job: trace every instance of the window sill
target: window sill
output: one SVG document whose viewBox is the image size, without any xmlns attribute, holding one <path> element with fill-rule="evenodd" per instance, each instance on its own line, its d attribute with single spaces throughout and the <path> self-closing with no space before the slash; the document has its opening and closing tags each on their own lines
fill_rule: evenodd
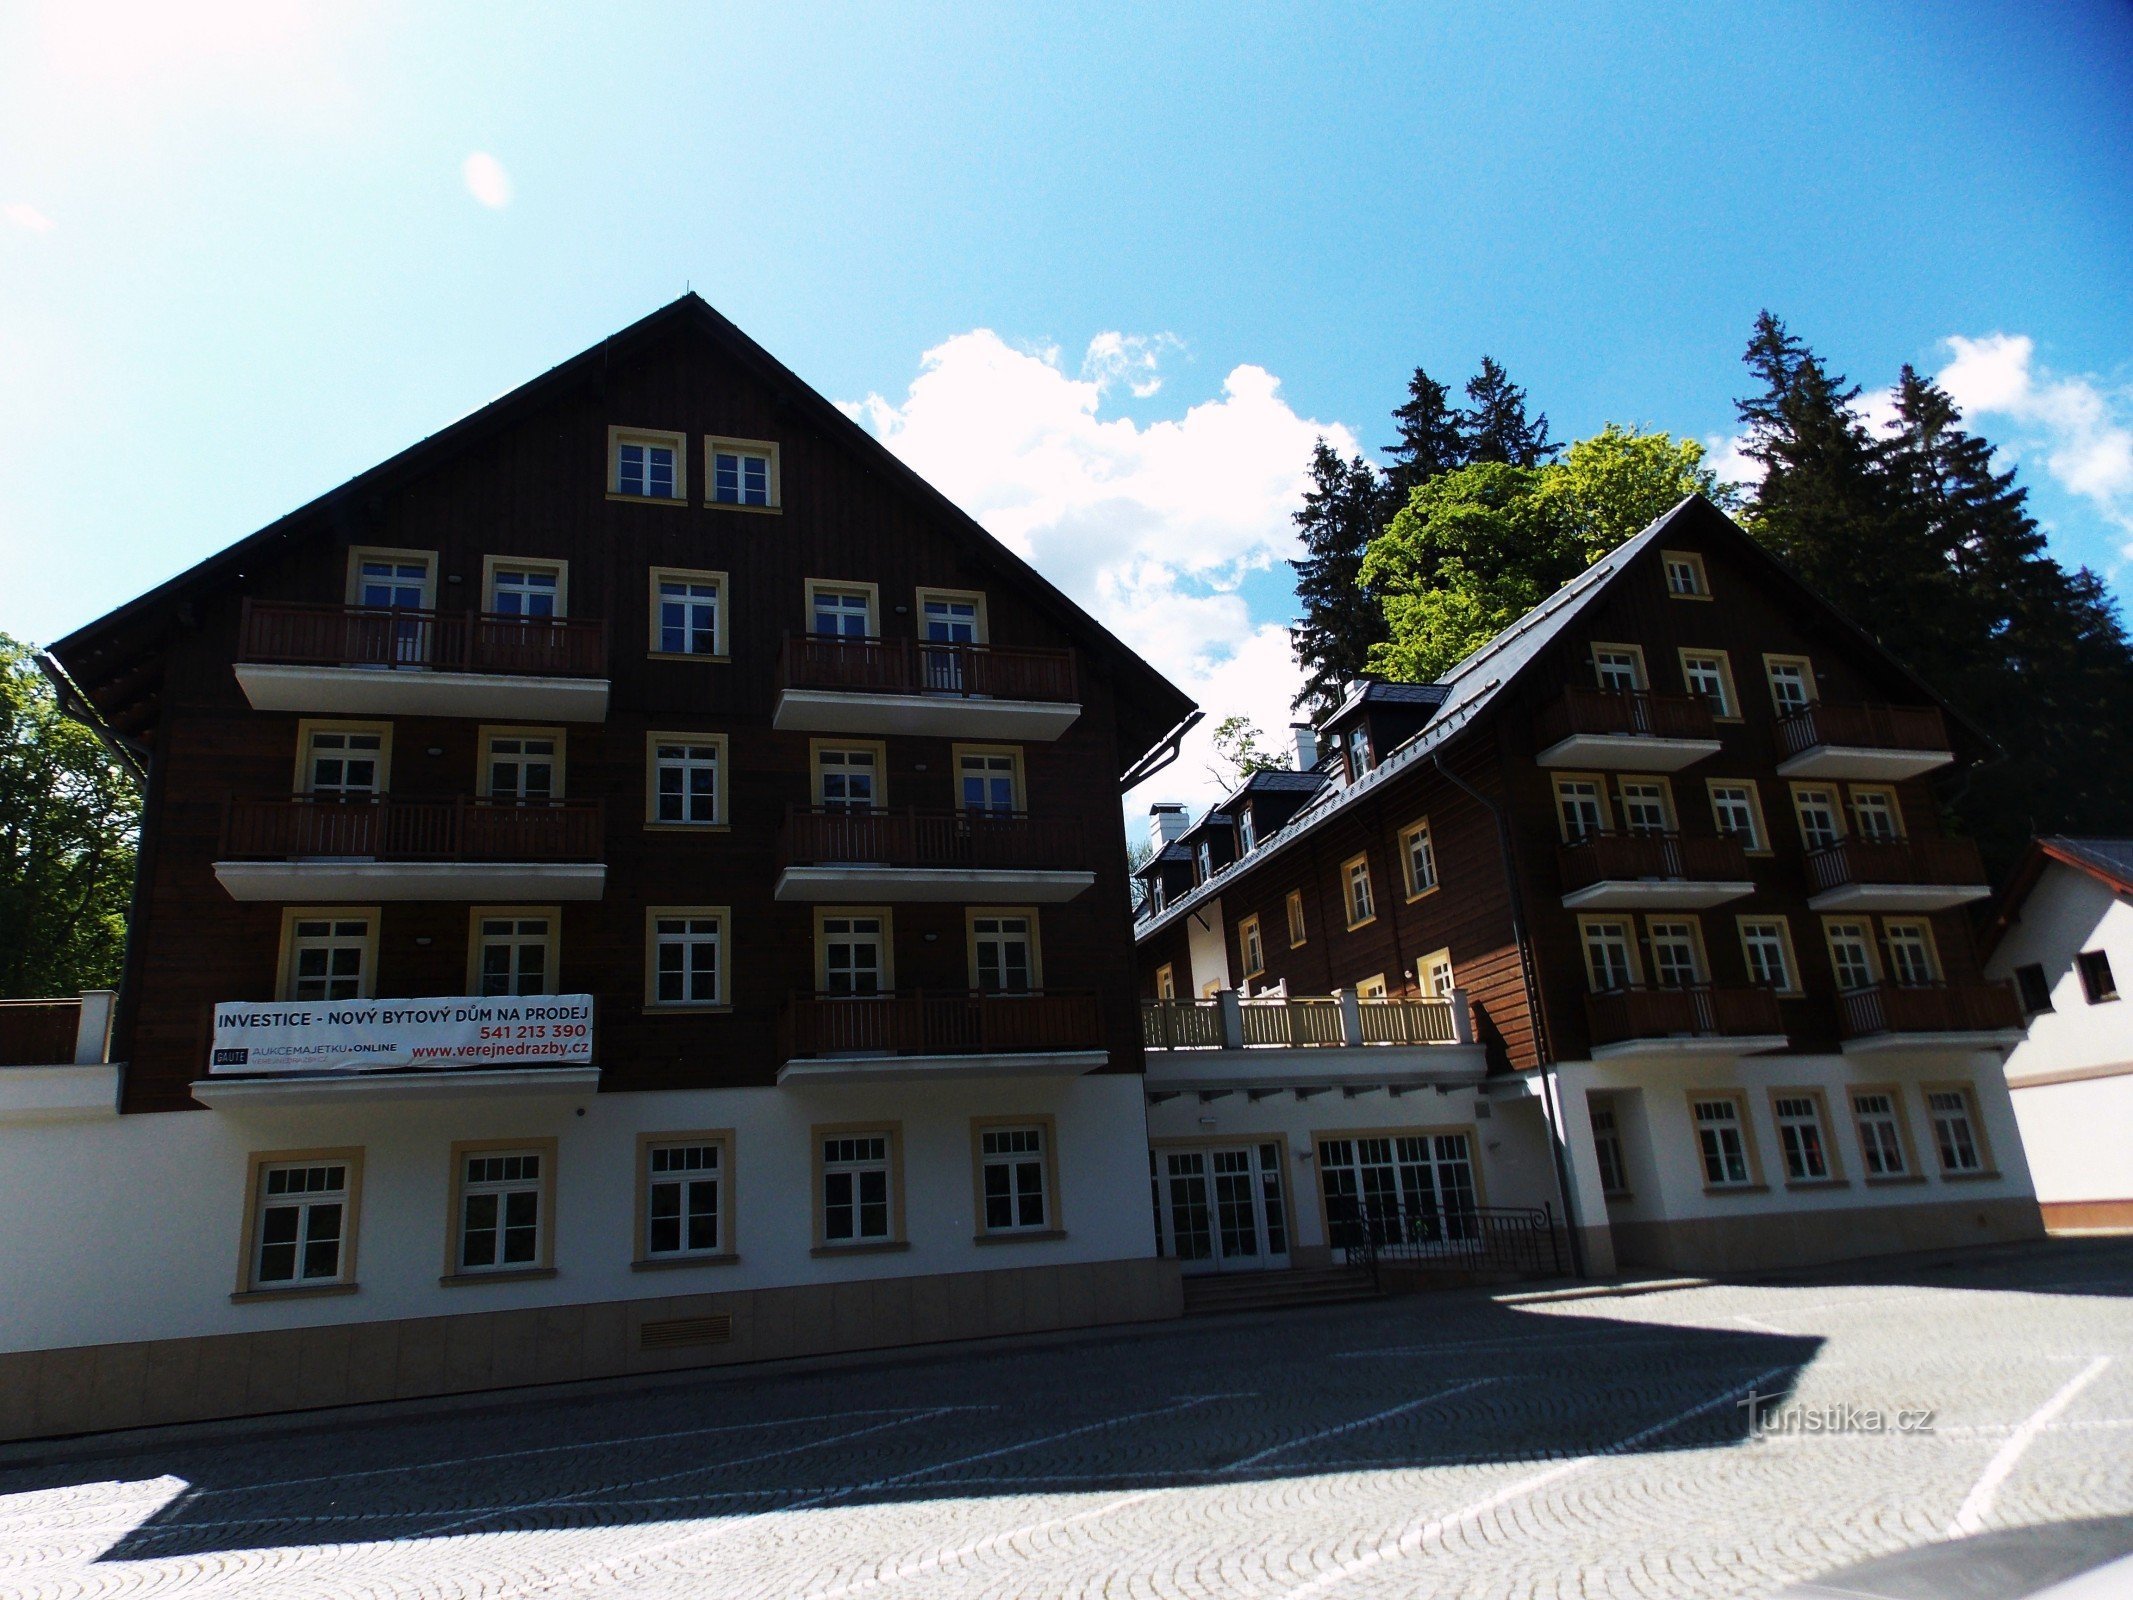
<svg viewBox="0 0 2133 1600">
<path fill-rule="evenodd" d="M 1710 602 L 1715 598 L 1711 595 L 1674 592 L 1669 590 L 1669 599 L 1694 602 Z"/>
<path fill-rule="evenodd" d="M 678 507 L 686 507 L 690 502 L 683 496 L 651 496 L 627 494 L 615 491 L 607 491 L 605 497 L 608 501 L 617 502 Z"/>
<path fill-rule="evenodd" d="M 657 661 L 689 662 L 711 664 L 730 664 L 733 658 L 728 653 L 710 654 L 694 652 L 647 651 L 647 659 Z"/>
<path fill-rule="evenodd" d="M 670 1005 L 648 1004 L 640 1008 L 645 1017 L 666 1016 L 694 1016 L 730 1014 L 734 1008 L 729 1004 L 709 1005 Z"/>
<path fill-rule="evenodd" d="M 1432 885 L 1427 888 L 1417 892 L 1408 893 L 1406 897 L 1406 903 L 1410 905 L 1427 898 L 1439 892 L 1441 885 Z"/>
<path fill-rule="evenodd" d="M 1360 921 L 1347 923 L 1345 931 L 1354 932 L 1374 924 L 1377 919 L 1374 915 Z"/>
<path fill-rule="evenodd" d="M 1770 1191 L 1766 1183 L 1748 1183 L 1750 1184 L 1704 1185 L 1704 1193 L 1708 1196 L 1720 1196 L 1766 1194 Z"/>
<path fill-rule="evenodd" d="M 1610 1202 L 1632 1202 L 1635 1198 L 1634 1192 L 1627 1190 L 1615 1190 L 1611 1191 L 1603 1190 L 1603 1200 Z"/>
<path fill-rule="evenodd" d="M 1868 1187 L 1881 1187 L 1920 1184 L 1926 1181 L 1922 1174 L 1913 1173 L 1872 1175 L 1863 1177 L 1862 1182 Z"/>
<path fill-rule="evenodd" d="M 552 1279 L 558 1276 L 557 1270 L 551 1266 L 487 1271 L 474 1271 L 441 1275 L 437 1282 L 443 1287 L 463 1287 L 489 1283 Z"/>
<path fill-rule="evenodd" d="M 355 1294 L 360 1286 L 354 1282 L 258 1288 L 234 1292 L 228 1297 L 233 1304 L 313 1298 Z"/>
<path fill-rule="evenodd" d="M 642 825 L 646 832 L 677 834 L 723 834 L 731 832 L 731 824 L 672 823 L 648 821 Z"/>
<path fill-rule="evenodd" d="M 699 1254 L 634 1260 L 629 1266 L 632 1272 L 650 1272 L 702 1267 L 711 1267 L 737 1265 L 741 1259 L 736 1252 L 714 1252 Z"/>
<path fill-rule="evenodd" d="M 1944 1170 L 1938 1174 L 1942 1182 L 1975 1182 L 1998 1181 L 2003 1175 L 1995 1170 L 1961 1171 L 1953 1172 Z"/>
<path fill-rule="evenodd" d="M 781 515 L 784 508 L 782 504 L 770 505 L 751 505 L 707 499 L 701 503 L 707 509 L 756 515 Z"/>
<path fill-rule="evenodd" d="M 910 1250 L 910 1243 L 904 1239 L 885 1241 L 827 1245 L 817 1245 L 809 1252 L 813 1258 L 828 1258 L 902 1252 Z"/>
<path fill-rule="evenodd" d="M 1243 975 L 1244 981 L 1248 983 L 1265 975 L 1266 968 L 1262 967 L 1255 970 L 1247 972 Z"/>
<path fill-rule="evenodd" d="M 1816 1179 L 1786 1180 L 1785 1187 L 1788 1191 L 1844 1189 L 1850 1187 L 1849 1180 L 1838 1177 L 1827 1177 Z"/>
<path fill-rule="evenodd" d="M 1061 1241 L 1069 1237 L 1064 1229 L 1046 1229 L 1048 1230 L 1008 1231 L 979 1233 L 973 1237 L 973 1243 L 981 1246 L 1008 1245 L 1022 1243 Z"/>
</svg>

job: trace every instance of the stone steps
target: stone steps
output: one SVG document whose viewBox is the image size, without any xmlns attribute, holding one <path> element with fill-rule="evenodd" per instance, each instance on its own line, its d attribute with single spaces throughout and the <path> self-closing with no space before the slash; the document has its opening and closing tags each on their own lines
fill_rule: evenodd
<svg viewBox="0 0 2133 1600">
<path fill-rule="evenodd" d="M 1185 1277 L 1184 1282 L 1184 1308 L 1187 1316 L 1265 1310 L 1305 1305 L 1321 1305 L 1376 1298 L 1378 1294 L 1366 1270 L 1343 1265 L 1332 1267 Z"/>
</svg>

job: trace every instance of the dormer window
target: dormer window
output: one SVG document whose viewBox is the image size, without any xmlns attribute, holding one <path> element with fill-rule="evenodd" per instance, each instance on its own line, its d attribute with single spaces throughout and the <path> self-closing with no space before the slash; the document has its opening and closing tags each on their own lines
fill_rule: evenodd
<svg viewBox="0 0 2133 1600">
<path fill-rule="evenodd" d="M 1248 854 L 1257 848 L 1252 812 L 1248 806 L 1240 812 L 1237 826 L 1240 849 L 1241 853 Z"/>
<path fill-rule="evenodd" d="M 773 442 L 712 438 L 706 445 L 706 474 L 711 504 L 766 510 L 779 508 L 778 446 Z"/>
<path fill-rule="evenodd" d="M 1346 739 L 1346 762 L 1350 782 L 1357 781 L 1370 769 L 1370 753 L 1367 727 L 1359 722 L 1347 732 Z"/>
<path fill-rule="evenodd" d="M 1159 872 L 1149 876 L 1149 896 L 1152 907 L 1158 913 L 1166 908 L 1166 894 L 1164 882 Z"/>
<path fill-rule="evenodd" d="M 623 498 L 674 501 L 684 498 L 686 491 L 684 472 L 684 435 L 675 433 L 613 428 L 609 429 L 609 493 Z"/>
<path fill-rule="evenodd" d="M 1211 845 L 1209 841 L 1201 840 L 1196 847 L 1196 857 L 1199 881 L 1204 883 L 1213 876 Z"/>
</svg>

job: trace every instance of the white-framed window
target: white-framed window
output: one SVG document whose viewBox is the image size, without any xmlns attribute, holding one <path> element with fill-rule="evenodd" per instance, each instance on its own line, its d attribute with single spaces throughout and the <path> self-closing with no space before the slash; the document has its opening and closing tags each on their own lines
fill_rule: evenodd
<svg viewBox="0 0 2133 1600">
<path fill-rule="evenodd" d="M 957 802 L 959 809 L 967 813 L 1013 815 L 1023 809 L 1021 757 L 1019 751 L 1000 749 L 977 749 L 957 747 L 955 751 L 957 774 Z"/>
<path fill-rule="evenodd" d="M 524 561 L 510 558 L 492 558 L 487 562 L 486 609 L 493 615 L 528 620 L 550 620 L 566 614 L 567 592 L 565 569 L 561 563 Z"/>
<path fill-rule="evenodd" d="M 1850 920 L 1831 920 L 1825 922 L 1825 937 L 1839 991 L 1847 993 L 1871 987 L 1878 981 L 1870 931 L 1867 923 Z"/>
<path fill-rule="evenodd" d="M 344 800 L 373 798 L 385 791 L 385 757 L 388 740 L 384 731 L 312 726 L 306 729 L 303 792 L 315 798 Z"/>
<path fill-rule="evenodd" d="M 1409 825 L 1399 835 L 1401 861 L 1408 899 L 1417 898 L 1438 887 L 1437 866 L 1430 824 L 1426 818 Z"/>
<path fill-rule="evenodd" d="M 1974 1173 L 1986 1170 L 1976 1130 L 1974 1110 L 1969 1092 L 1962 1088 L 1927 1089 L 1925 1097 L 1935 1136 L 1935 1144 L 1942 1172 L 1947 1174 Z"/>
<path fill-rule="evenodd" d="M 1853 822 L 1857 834 L 1863 839 L 1884 842 L 1894 842 L 1902 837 L 1901 815 L 1895 791 L 1884 788 L 1869 788 L 1854 785 L 1850 793 Z"/>
<path fill-rule="evenodd" d="M 1681 655 L 1685 682 L 1689 693 L 1703 696 L 1710 704 L 1715 715 L 1721 718 L 1733 718 L 1739 714 L 1729 664 L 1724 652 L 1684 650 Z"/>
<path fill-rule="evenodd" d="M 693 1138 L 647 1142 L 644 1159 L 644 1235 L 641 1245 L 646 1261 L 725 1254 L 724 1180 L 725 1152 L 724 1140 Z"/>
<path fill-rule="evenodd" d="M 1699 926 L 1694 919 L 1650 919 L 1647 924 L 1654 983 L 1660 987 L 1683 988 L 1699 986 L 1706 981 Z"/>
<path fill-rule="evenodd" d="M 1051 1226 L 1048 1192 L 1048 1160 L 1045 1128 L 1040 1125 L 988 1127 L 980 1129 L 980 1171 L 984 1210 L 984 1230 L 987 1234 L 1047 1231 Z"/>
<path fill-rule="evenodd" d="M 1826 1138 L 1820 1107 L 1813 1095 L 1804 1093 L 1780 1094 L 1773 1096 L 1773 1111 L 1788 1180 L 1795 1182 L 1823 1181 L 1830 1177 Z"/>
<path fill-rule="evenodd" d="M 1781 717 L 1803 710 L 1816 699 L 1814 677 L 1811 663 L 1805 658 L 1767 656 L 1765 660 L 1767 682 L 1770 689 L 1774 711 Z"/>
<path fill-rule="evenodd" d="M 1558 813 L 1565 843 L 1607 832 L 1607 814 L 1602 785 L 1598 779 L 1558 777 L 1555 786 Z"/>
<path fill-rule="evenodd" d="M 890 1241 L 894 1237 L 891 1138 L 887 1132 L 834 1135 L 821 1139 L 821 1206 L 823 1242 L 831 1246 Z"/>
<path fill-rule="evenodd" d="M 1629 924 L 1625 920 L 1606 918 L 1582 918 L 1580 928 L 1592 992 L 1603 993 L 1630 988 L 1635 984 L 1637 969 L 1633 938 Z"/>
<path fill-rule="evenodd" d="M 289 914 L 285 923 L 282 998 L 292 1001 L 327 1001 L 370 997 L 373 968 L 378 916 L 374 911 L 324 911 Z"/>
<path fill-rule="evenodd" d="M 875 623 L 876 594 L 872 586 L 846 585 L 812 582 L 808 586 L 810 632 L 817 636 L 865 640 L 879 633 Z"/>
<path fill-rule="evenodd" d="M 1422 991 L 1426 996 L 1448 997 L 1457 984 L 1454 967 L 1448 947 L 1431 953 L 1418 962 Z"/>
<path fill-rule="evenodd" d="M 1783 994 L 1796 994 L 1799 990 L 1788 927 L 1782 918 L 1742 918 L 1739 923 L 1740 937 L 1746 968 L 1751 984 Z"/>
<path fill-rule="evenodd" d="M 475 992 L 482 996 L 544 995 L 554 992 L 556 925 L 553 913 L 498 909 L 473 912 L 476 946 Z"/>
<path fill-rule="evenodd" d="M 1595 1099 L 1588 1100 L 1588 1112 L 1594 1144 L 1598 1172 L 1603 1193 L 1612 1196 L 1628 1193 L 1628 1185 L 1615 1109 L 1612 1102 Z"/>
<path fill-rule="evenodd" d="M 1345 749 L 1345 762 L 1348 780 L 1353 783 L 1369 772 L 1372 765 L 1372 752 L 1367 725 L 1360 720 L 1347 731 Z"/>
<path fill-rule="evenodd" d="M 349 1281 L 352 1264 L 348 1257 L 353 1221 L 353 1158 L 343 1157 L 261 1162 L 256 1170 L 256 1214 L 249 1258 L 249 1290 L 269 1290 L 322 1286 Z"/>
<path fill-rule="evenodd" d="M 458 1154 L 461 1163 L 456 1270 L 463 1274 L 530 1269 L 542 1265 L 546 1151 L 528 1149 L 467 1151 Z"/>
<path fill-rule="evenodd" d="M 1896 1095 L 1893 1091 L 1859 1090 L 1851 1095 L 1854 1118 L 1861 1145 L 1865 1171 L 1869 1177 L 1903 1177 L 1908 1169 Z"/>
<path fill-rule="evenodd" d="M 1828 787 L 1797 785 L 1792 792 L 1803 848 L 1810 851 L 1828 848 L 1838 843 L 1842 836 L 1842 821 L 1836 791 Z"/>
<path fill-rule="evenodd" d="M 1252 807 L 1247 804 L 1239 809 L 1237 821 L 1237 830 L 1239 850 L 1240 855 L 1248 855 L 1256 849 L 1257 842 Z"/>
<path fill-rule="evenodd" d="M 996 914 L 970 913 L 969 932 L 973 989 L 987 994 L 1018 994 L 1031 992 L 1040 985 L 1034 916 L 1028 913 Z"/>
<path fill-rule="evenodd" d="M 1703 556 L 1695 552 L 1663 551 L 1662 558 L 1668 593 L 1671 597 L 1686 599 L 1706 599 L 1711 597 Z"/>
<path fill-rule="evenodd" d="M 1307 930 L 1302 890 L 1292 890 L 1287 893 L 1285 904 L 1288 937 L 1291 948 L 1299 947 L 1307 941 Z"/>
<path fill-rule="evenodd" d="M 556 733 L 533 730 L 484 732 L 484 792 L 491 801 L 539 804 L 561 797 L 562 740 Z"/>
<path fill-rule="evenodd" d="M 780 506 L 779 448 L 774 442 L 718 438 L 706 440 L 706 476 L 711 504 L 769 509 Z"/>
<path fill-rule="evenodd" d="M 1729 1097 L 1714 1097 L 1692 1101 L 1705 1182 L 1709 1187 L 1741 1187 L 1749 1185 L 1752 1180 L 1738 1101 Z"/>
<path fill-rule="evenodd" d="M 844 813 L 866 813 L 883 806 L 882 775 L 885 751 L 881 745 L 817 744 L 813 748 L 816 803 L 826 810 Z"/>
<path fill-rule="evenodd" d="M 1643 690 L 1647 686 L 1641 650 L 1634 645 L 1594 645 L 1593 650 L 1593 663 L 1598 686 L 1610 692 L 1631 693 Z"/>
<path fill-rule="evenodd" d="M 1940 982 L 1940 968 L 1930 927 L 1923 922 L 1884 920 L 1883 927 L 1890 977 L 1898 986 L 1915 988 L 1932 986 Z"/>
<path fill-rule="evenodd" d="M 351 551 L 348 603 L 358 607 L 378 609 L 423 610 L 433 609 L 436 557 L 432 552 L 372 550 Z"/>
<path fill-rule="evenodd" d="M 1239 939 L 1245 978 L 1258 977 L 1265 969 L 1264 947 L 1259 916 L 1254 915 L 1242 919 L 1239 924 Z"/>
<path fill-rule="evenodd" d="M 1195 846 L 1196 877 L 1198 882 L 1205 883 L 1213 876 L 1212 850 L 1210 840 L 1202 839 Z"/>
<path fill-rule="evenodd" d="M 1343 863 L 1342 874 L 1348 927 L 1352 930 L 1373 920 L 1375 916 L 1374 894 L 1367 855 L 1359 855 Z"/>
<path fill-rule="evenodd" d="M 819 991 L 832 996 L 870 996 L 893 990 L 890 923 L 886 912 L 829 910 L 817 913 L 818 975 Z"/>
<path fill-rule="evenodd" d="M 1624 831 L 1634 834 L 1655 835 L 1672 833 L 1674 822 L 1670 795 L 1667 785 L 1658 779 L 1618 779 L 1618 801 Z"/>
<path fill-rule="evenodd" d="M 720 738 L 655 735 L 650 740 L 650 822 L 665 826 L 716 826 L 724 823 L 723 792 L 724 741 Z"/>
<path fill-rule="evenodd" d="M 1748 852 L 1759 852 L 1768 848 L 1764 835 L 1760 807 L 1756 789 L 1752 781 L 1714 781 L 1709 784 L 1714 823 L 1719 833 L 1733 838 Z"/>
<path fill-rule="evenodd" d="M 727 653 L 725 614 L 726 575 L 713 572 L 654 568 L 651 574 L 651 649 L 654 654 L 673 656 L 722 657 Z"/>
<path fill-rule="evenodd" d="M 1174 965 L 1166 962 L 1157 969 L 1155 981 L 1156 997 L 1163 1000 L 1171 1000 L 1176 998 L 1176 982 Z"/>
<path fill-rule="evenodd" d="M 653 908 L 648 914 L 648 1008 L 721 1006 L 726 1003 L 723 938 L 726 915 L 724 908 Z"/>
<path fill-rule="evenodd" d="M 609 492 L 624 497 L 672 501 L 686 497 L 683 434 L 611 428 L 609 441 L 610 457 Z"/>
</svg>

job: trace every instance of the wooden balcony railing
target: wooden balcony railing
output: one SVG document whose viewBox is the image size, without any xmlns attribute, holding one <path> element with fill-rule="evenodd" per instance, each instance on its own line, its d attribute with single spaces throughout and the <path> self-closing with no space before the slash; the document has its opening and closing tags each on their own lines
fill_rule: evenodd
<svg viewBox="0 0 2133 1600">
<path fill-rule="evenodd" d="M 1233 1045 L 1227 1038 L 1220 999 L 1154 999 L 1141 1002 L 1143 1046 L 1153 1050 L 1242 1048 L 1358 1047 L 1368 1045 L 1416 1046 L 1461 1043 L 1453 1001 L 1441 998 L 1358 999 L 1351 1022 L 1341 997 L 1295 996 L 1239 1000 L 1236 1006 L 1239 1028 Z"/>
<path fill-rule="evenodd" d="M 861 1055 L 952 1055 L 1067 1052 L 1103 1048 L 1100 1007 L 1093 991 L 1050 991 L 1009 994 L 913 991 L 862 996 L 800 995 L 788 1001 L 781 1019 L 785 1059 Z"/>
<path fill-rule="evenodd" d="M 1710 701 L 1701 695 L 1665 695 L 1639 691 L 1615 691 L 1570 684 L 1561 697 L 1545 706 L 1536 716 L 1536 738 L 1543 749 L 1574 735 L 1617 736 L 1690 740 L 1714 740 L 1718 733 Z"/>
<path fill-rule="evenodd" d="M 1722 988 L 1702 984 L 1694 987 L 1620 989 L 1586 996 L 1586 1005 L 1592 1044 L 1603 1045 L 1635 1040 L 1686 1037 L 1780 1036 L 1784 1034 L 1777 998 L 1773 991 L 1757 988 Z"/>
<path fill-rule="evenodd" d="M 1908 987 L 1886 984 L 1850 991 L 1840 996 L 1842 1034 L 1848 1040 L 1883 1034 L 1997 1032 L 2021 1029 L 2020 1005 L 2011 984 L 1999 983 Z"/>
<path fill-rule="evenodd" d="M 798 635 L 787 637 L 781 656 L 778 687 L 865 693 L 937 695 L 1070 703 L 1078 699 L 1075 656 L 1068 650 L 1010 649 L 898 639 Z"/>
<path fill-rule="evenodd" d="M 0 1066 L 37 1065 L 60 1065 L 74 1062 L 81 1017 L 80 999 L 0 1000 Z"/>
<path fill-rule="evenodd" d="M 1592 833 L 1559 848 L 1559 863 L 1565 892 L 1574 892 L 1604 881 L 1672 880 L 1696 882 L 1741 882 L 1749 878 L 1745 850 L 1737 839 L 1730 837 L 1686 837 L 1673 833 Z"/>
<path fill-rule="evenodd" d="M 1989 884 L 1977 845 L 1968 840 L 1941 838 L 1891 840 L 1854 837 L 1806 854 L 1807 871 L 1814 893 L 1858 885 L 1907 885 L 1940 886 Z"/>
<path fill-rule="evenodd" d="M 790 807 L 780 843 L 780 866 L 837 864 L 989 869 L 1074 870 L 1088 865 L 1081 829 L 1074 819 L 1048 818 L 1039 823 L 1024 813 L 898 809 L 843 810 L 823 807 Z"/>
<path fill-rule="evenodd" d="M 606 673 L 607 649 L 605 621 L 249 600 L 243 603 L 239 644 L 239 659 L 250 662 L 322 666 L 351 666 L 530 676 L 599 677 Z"/>
<path fill-rule="evenodd" d="M 1224 1041 L 1221 1015 L 1215 1000 L 1171 999 L 1143 1000 L 1141 1005 L 1143 1044 L 1148 1049 L 1222 1048 Z"/>
<path fill-rule="evenodd" d="M 1820 746 L 1942 753 L 1950 748 L 1944 717 L 1938 708 L 1868 704 L 1838 705 L 1816 702 L 1781 718 L 1775 726 L 1779 761 L 1787 760 Z"/>
<path fill-rule="evenodd" d="M 466 796 L 424 801 L 382 796 L 342 801 L 301 797 L 268 799 L 232 798 L 225 808 L 220 858 L 229 860 L 337 857 L 394 860 L 549 862 L 599 861 L 604 855 L 603 811 L 598 801 L 492 802 Z"/>
</svg>

